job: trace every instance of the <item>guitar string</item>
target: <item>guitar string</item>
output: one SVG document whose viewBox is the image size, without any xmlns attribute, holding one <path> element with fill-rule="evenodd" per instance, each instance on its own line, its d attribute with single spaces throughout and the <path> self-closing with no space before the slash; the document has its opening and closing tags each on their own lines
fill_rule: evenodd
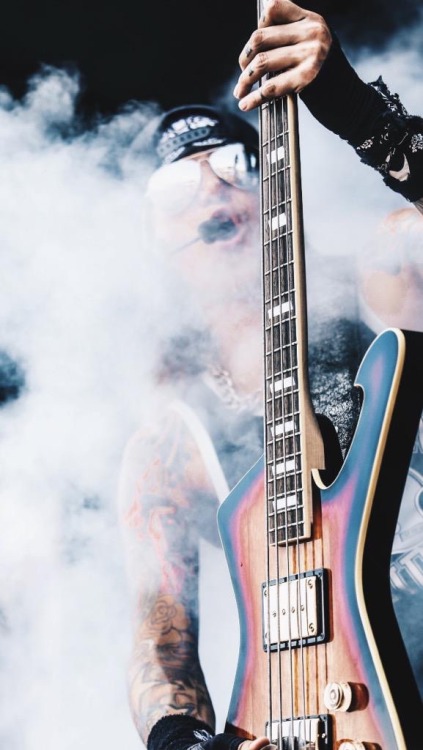
<svg viewBox="0 0 423 750">
<path fill-rule="evenodd" d="M 261 200 L 261 212 L 262 262 L 263 326 L 264 340 L 263 344 L 264 352 L 264 392 L 263 396 L 264 406 L 265 483 L 265 501 L 264 505 L 266 533 L 266 575 L 265 590 L 267 594 L 267 603 L 263 605 L 263 617 L 267 608 L 267 633 L 265 633 L 265 644 L 267 648 L 268 711 L 269 738 L 272 742 L 273 707 L 272 700 L 272 658 L 270 630 L 271 615 L 270 608 L 270 546 L 269 542 L 270 530 L 269 503 L 268 499 L 269 489 L 269 467 L 267 459 L 268 451 L 267 433 L 268 427 L 267 379 L 266 374 L 267 361 L 266 328 L 267 323 L 266 316 L 266 229 L 269 236 L 270 225 L 267 216 L 267 228 L 265 217 L 265 177 L 267 177 L 267 203 L 270 208 L 270 176 L 269 171 L 270 161 L 265 159 L 265 153 L 268 148 L 268 138 L 265 146 L 264 139 L 266 120 L 264 103 L 259 108 L 260 147 L 261 149 L 260 164 L 261 178 L 260 182 Z M 257 0 L 257 18 L 259 19 L 262 11 L 261 4 L 262 0 Z M 272 291 L 271 270 L 268 275 L 269 291 L 271 297 Z M 271 268 L 269 258 L 267 268 Z"/>
<path fill-rule="evenodd" d="M 264 105 L 260 105 L 259 118 L 261 153 L 260 165 L 261 175 L 261 202 L 262 206 L 261 217 L 262 259 L 263 308 L 264 354 L 264 416 L 265 472 L 265 505 L 264 503 L 266 534 L 266 575 L 265 590 L 267 594 L 267 600 L 263 607 L 263 616 L 267 614 L 267 630 L 265 634 L 265 644 L 267 648 L 268 709 L 269 739 L 273 720 L 272 693 L 271 639 L 270 634 L 270 547 L 269 543 L 270 533 L 270 520 L 268 508 L 269 474 L 269 468 L 267 460 L 268 445 L 267 440 L 267 423 L 268 413 L 266 376 L 267 360 L 266 331 L 266 252 L 265 193 L 265 176 L 270 183 L 270 176 L 266 170 L 266 163 L 265 155 L 266 147 L 264 143 L 265 121 Z"/>
<path fill-rule="evenodd" d="M 271 313 L 269 331 L 270 367 L 270 376 L 266 388 L 266 397 L 270 400 L 271 406 L 272 464 L 272 490 L 274 515 L 273 522 L 275 541 L 275 550 L 276 568 L 274 572 L 275 582 L 275 601 L 276 613 L 280 612 L 280 598 L 279 581 L 280 577 L 279 560 L 276 553 L 277 547 L 277 513 L 276 508 L 277 488 L 275 415 L 276 401 L 274 383 L 275 361 L 274 353 L 275 345 L 275 330 L 273 312 L 276 307 L 275 300 L 275 290 L 273 256 L 272 214 L 275 177 L 273 171 L 277 166 L 273 167 L 272 116 L 272 109 L 274 105 L 266 104 L 267 144 L 268 186 L 268 212 L 267 216 L 268 236 L 268 254 L 270 291 L 269 309 Z M 279 704 L 279 709 L 276 714 L 279 719 L 279 727 L 282 713 L 282 678 L 280 656 L 280 638 L 279 615 L 277 615 L 277 634 L 275 646 L 277 652 L 277 675 L 275 675 L 276 686 L 279 688 L 277 693 Z M 272 703 L 273 701 L 274 688 L 272 683 Z M 276 296 L 279 290 L 276 286 Z M 271 665 L 275 662 L 273 658 Z M 279 284 L 279 277 L 276 282 Z"/>
<path fill-rule="evenodd" d="M 298 320 L 296 305 L 292 304 L 295 299 L 295 279 L 293 272 L 292 183 L 292 169 L 288 136 L 290 124 L 287 100 L 285 96 L 279 105 L 280 122 L 279 124 L 275 104 L 273 108 L 275 169 L 275 198 L 276 216 L 281 215 L 282 204 L 285 210 L 285 233 L 281 228 L 277 218 L 277 257 L 279 309 L 282 313 L 282 301 L 285 285 L 281 284 L 281 266 L 285 269 L 288 306 L 288 342 L 284 345 L 282 336 L 283 328 L 282 315 L 279 315 L 280 348 L 279 348 L 281 384 L 280 399 L 282 415 L 282 424 L 286 425 L 286 413 L 291 402 L 291 411 L 289 415 L 293 424 L 292 457 L 288 449 L 288 441 L 285 429 L 282 429 L 282 438 L 284 465 L 285 528 L 280 529 L 285 533 L 285 548 L 287 563 L 288 639 L 290 673 L 291 703 L 290 744 L 294 744 L 294 709 L 292 629 L 291 613 L 296 615 L 302 677 L 303 715 L 303 732 L 306 736 L 304 649 L 301 626 L 302 601 L 298 509 L 298 471 L 297 459 L 296 421 L 295 394 L 299 392 L 294 376 L 294 351 L 298 342 L 297 331 Z M 295 521 L 293 525 L 297 556 L 297 572 L 294 585 L 296 590 L 295 607 L 292 607 L 290 559 L 290 520 L 288 506 L 287 467 L 288 456 L 294 459 L 294 473 Z M 290 374 L 290 391 L 284 387 L 286 371 L 283 357 L 284 349 L 288 354 L 288 367 Z M 277 594 L 279 661 L 281 660 L 280 615 L 279 597 Z M 279 534 L 278 513 L 277 480 L 274 495 L 276 502 L 275 514 L 276 520 L 276 542 Z M 282 200 L 281 201 L 279 177 L 283 178 Z M 278 134 L 282 139 L 282 153 L 278 148 Z M 273 451 L 273 458 L 276 462 L 276 440 L 274 440 Z M 274 395 L 275 370 L 273 366 L 272 386 Z M 281 670 L 279 668 L 280 691 L 282 691 Z M 281 259 L 281 246 L 285 253 L 285 258 Z M 280 164 L 279 154 L 282 154 L 282 168 Z M 277 561 L 279 558 L 279 548 L 277 543 Z M 281 728 L 283 718 L 281 710 L 280 721 Z M 277 581 L 281 578 L 278 568 Z M 299 458 L 301 462 L 301 441 Z"/>
<path fill-rule="evenodd" d="M 296 387 L 298 395 L 298 441 L 295 426 L 295 414 L 293 418 L 294 423 L 293 452 L 295 465 L 294 478 L 294 494 L 297 500 L 294 506 L 296 537 L 296 551 L 297 567 L 296 590 L 298 634 L 300 651 L 299 655 L 302 693 L 302 701 L 298 698 L 298 707 L 302 702 L 302 718 L 299 710 L 298 727 L 303 726 L 304 743 L 306 739 L 306 696 L 305 673 L 305 651 L 302 627 L 302 612 L 305 611 L 306 623 L 308 623 L 307 608 L 306 581 L 303 594 L 301 585 L 306 569 L 301 562 L 303 546 L 300 542 L 299 499 L 301 495 L 302 518 L 304 529 L 305 482 L 304 469 L 302 461 L 302 449 L 303 439 L 300 419 L 299 366 L 298 338 L 299 328 L 298 306 L 300 290 L 295 287 L 295 276 L 294 279 L 294 288 L 296 292 L 294 295 L 295 345 L 290 354 L 290 366 L 291 382 L 294 383 L 294 368 L 296 372 Z M 301 178 L 300 163 L 293 165 L 297 168 L 293 177 L 293 167 L 290 155 L 289 160 L 290 179 L 285 179 L 285 184 L 291 187 L 289 198 L 291 210 L 289 212 L 291 227 L 291 236 L 293 241 L 292 213 L 294 196 L 293 187 L 295 190 L 295 198 L 297 202 L 301 199 L 301 186 L 298 182 Z M 295 147 L 290 153 L 295 151 L 296 159 L 300 160 L 298 137 L 297 99 L 292 99 L 292 122 L 289 118 L 288 99 L 285 103 L 287 126 L 291 125 L 291 146 Z M 302 226 L 297 227 L 297 242 L 302 243 Z M 291 245 L 291 261 L 294 265 L 294 244 L 292 240 Z M 297 221 L 301 221 L 300 206 L 296 205 Z M 296 369 L 293 365 L 293 356 L 296 350 Z M 297 455 L 299 456 L 299 476 L 297 470 Z M 299 440 L 299 450 L 297 454 L 297 445 Z M 298 236 L 298 231 L 301 231 L 301 236 Z M 306 314 L 304 309 L 301 314 Z M 297 482 L 300 475 L 301 481 Z M 299 260 L 297 256 L 297 266 Z"/>
<path fill-rule="evenodd" d="M 281 134 L 279 128 L 276 102 L 262 106 L 260 122 L 261 128 L 263 111 L 267 106 L 267 137 L 268 211 L 267 221 L 269 241 L 267 246 L 268 252 L 270 307 L 270 321 L 271 399 L 273 428 L 272 439 L 274 526 L 276 569 L 276 598 L 278 667 L 279 687 L 279 747 L 283 746 L 283 696 L 280 606 L 280 586 L 278 500 L 278 487 L 276 465 L 276 431 L 275 404 L 276 400 L 275 377 L 275 317 L 273 247 L 272 202 L 272 182 L 274 183 L 276 219 L 277 274 L 277 298 L 279 305 L 279 376 L 281 380 L 280 399 L 282 421 L 283 471 L 285 514 L 285 529 L 282 528 L 282 544 L 285 530 L 285 548 L 287 572 L 287 610 L 291 712 L 290 731 L 290 745 L 294 748 L 293 667 L 291 614 L 291 589 L 287 476 L 288 456 L 285 426 L 289 399 L 285 400 L 283 351 L 284 353 L 282 311 L 284 286 L 281 282 L 281 248 L 284 244 L 279 218 L 282 206 L 285 210 L 285 245 L 286 257 L 285 270 L 287 286 L 289 338 L 287 349 L 289 356 L 289 366 L 291 378 L 291 399 L 293 430 L 294 484 L 295 496 L 298 500 L 296 438 L 295 381 L 293 374 L 292 333 L 295 328 L 296 306 L 292 317 L 292 296 L 295 289 L 291 289 L 292 237 L 290 199 L 292 204 L 292 192 L 287 193 L 289 185 L 287 163 L 289 156 L 287 132 L 289 123 L 285 97 L 279 103 Z M 272 729 L 272 679 L 270 621 L 270 587 L 268 474 L 270 465 L 266 459 L 266 517 L 267 549 L 268 633 L 269 713 L 269 725 Z M 298 547 L 299 541 L 298 507 L 295 503 L 297 557 L 299 561 Z M 298 576 L 297 581 L 297 622 L 299 609 L 301 613 L 301 596 Z M 279 163 L 278 134 L 282 139 L 283 168 Z M 265 376 L 265 408 L 267 409 L 268 397 L 267 390 L 268 378 Z M 268 451 L 267 418 L 265 423 L 266 455 Z M 284 187 L 281 201 L 279 180 L 282 175 Z M 302 650 L 301 628 L 299 623 L 299 638 Z M 265 368 L 268 361 L 265 346 Z M 272 120 L 274 133 L 270 133 Z M 273 117 L 269 117 L 271 105 Z M 265 317 L 265 331 L 267 322 Z"/>
<path fill-rule="evenodd" d="M 279 399 L 282 429 L 280 441 L 283 447 L 282 454 L 283 460 L 283 493 L 285 508 L 285 519 L 281 529 L 281 544 L 285 551 L 287 575 L 287 613 L 288 633 L 290 702 L 291 706 L 290 743 L 293 747 L 293 685 L 291 609 L 289 531 L 287 493 L 287 441 L 285 427 L 287 406 L 283 384 L 283 355 L 284 347 L 282 332 L 283 291 L 285 291 L 281 276 L 281 248 L 284 244 L 280 223 L 281 208 L 284 207 L 286 216 L 286 188 L 281 200 L 280 189 L 280 176 L 286 176 L 279 163 L 280 151 L 278 145 L 278 134 L 282 139 L 282 154 L 287 155 L 287 139 L 284 124 L 283 102 L 274 102 L 267 106 L 268 122 L 269 204 L 268 224 L 269 228 L 269 243 L 268 247 L 271 285 L 270 303 L 271 321 L 270 329 L 271 377 L 272 433 L 273 499 L 273 506 L 276 571 L 276 598 L 278 671 L 279 723 L 279 745 L 283 745 L 283 685 L 280 593 L 280 559 L 279 544 L 278 491 L 276 423 L 275 344 L 279 351 L 280 365 L 278 369 L 281 385 Z M 279 315 L 279 323 L 275 326 L 275 286 Z M 290 302 L 289 265 L 288 261 L 285 266 L 288 270 L 286 277 L 288 292 L 288 298 Z M 272 214 L 275 209 L 275 241 L 273 235 Z M 279 134 L 278 111 L 281 116 L 282 129 Z M 274 265 L 274 247 L 276 251 L 276 269 Z M 288 309 L 290 314 L 290 303 Z"/>
<path fill-rule="evenodd" d="M 273 196 L 275 180 L 275 173 L 277 180 L 276 161 L 273 168 L 272 153 L 276 155 L 276 150 L 272 150 L 272 122 L 270 104 L 265 104 L 262 108 L 266 124 L 266 151 L 267 191 L 266 238 L 265 251 L 267 255 L 269 287 L 269 303 L 270 322 L 267 335 L 269 352 L 270 372 L 265 381 L 265 392 L 266 408 L 270 405 L 271 411 L 270 427 L 271 433 L 271 442 L 266 429 L 266 464 L 267 476 L 266 513 L 269 518 L 269 509 L 268 490 L 272 481 L 273 513 L 273 531 L 275 543 L 276 574 L 275 587 L 275 602 L 277 618 L 277 637 L 275 647 L 278 652 L 278 671 L 279 727 L 281 727 L 282 713 L 282 678 L 280 654 L 281 650 L 280 631 L 280 600 L 279 581 L 280 577 L 278 547 L 277 500 L 276 443 L 275 407 L 276 403 L 274 383 L 275 363 L 274 351 L 275 345 L 275 328 L 273 312 L 276 308 L 275 301 L 275 281 L 278 285 L 276 292 L 280 291 L 280 263 L 276 268 L 278 276 L 275 278 L 273 259 L 273 231 L 272 222 Z M 272 649 L 271 626 L 270 599 L 270 557 L 269 559 L 268 584 L 268 631 L 269 635 L 268 648 L 270 658 L 269 705 L 269 718 L 270 734 L 273 735 L 273 682 L 272 665 L 274 661 L 271 657 Z M 272 461 L 269 460 L 269 443 L 272 448 Z M 270 481 L 269 475 L 271 466 L 274 473 Z M 267 541 L 270 556 L 270 539 L 268 534 Z M 276 247 L 279 238 L 276 233 Z M 281 302 L 279 294 L 276 301 Z"/>
<path fill-rule="evenodd" d="M 281 577 L 279 555 L 278 530 L 278 490 L 276 425 L 275 352 L 275 343 L 279 345 L 279 352 L 282 357 L 281 323 L 282 305 L 281 265 L 280 261 L 281 243 L 279 220 L 279 207 L 280 203 L 279 184 L 278 141 L 277 103 L 274 99 L 269 106 L 269 157 L 271 178 L 270 183 L 270 246 L 269 250 L 272 279 L 272 300 L 271 304 L 272 346 L 271 366 L 272 380 L 272 414 L 273 420 L 272 443 L 272 453 L 274 480 L 273 492 L 274 508 L 275 542 L 276 574 L 276 604 L 277 626 L 278 686 L 279 710 L 279 735 L 282 735 L 283 705 L 283 678 L 280 611 L 281 607 L 280 596 L 280 586 L 279 582 Z M 274 272 L 273 255 L 273 239 L 272 224 L 273 196 L 276 208 L 276 242 L 277 268 L 277 279 L 276 296 L 279 309 L 279 339 L 275 339 L 275 319 L 273 312 L 276 306 L 273 296 L 273 276 Z M 283 405 L 282 401 L 282 422 L 284 422 Z"/>
<path fill-rule="evenodd" d="M 293 681 L 292 627 L 290 613 L 292 608 L 290 578 L 291 578 L 289 540 L 289 523 L 287 493 L 288 463 L 287 437 L 285 428 L 289 399 L 286 394 L 283 377 L 284 373 L 283 354 L 285 346 L 283 340 L 282 306 L 285 289 L 282 268 L 289 268 L 288 259 L 283 258 L 283 252 L 287 250 L 287 236 L 281 231 L 280 216 L 284 207 L 286 223 L 286 192 L 281 191 L 282 185 L 279 179 L 285 175 L 280 166 L 280 153 L 278 136 L 282 138 L 283 155 L 287 154 L 287 137 L 283 120 L 283 100 L 272 103 L 272 111 L 273 133 L 270 139 L 272 143 L 272 158 L 274 169 L 272 180 L 274 188 L 274 200 L 270 205 L 276 213 L 273 218 L 276 222 L 276 247 L 277 297 L 279 314 L 278 335 L 280 364 L 278 368 L 281 386 L 278 397 L 282 419 L 282 436 L 280 440 L 282 444 L 283 472 L 284 521 L 281 528 L 281 543 L 286 559 L 286 572 L 287 614 L 289 665 L 289 697 L 291 708 L 291 719 L 293 715 L 293 702 L 294 698 Z M 281 578 L 280 569 L 278 504 L 278 484 L 276 466 L 277 457 L 276 424 L 274 420 L 273 433 L 273 454 L 275 481 L 274 493 L 275 507 L 275 527 L 276 584 L 278 647 L 278 667 L 280 706 L 279 717 L 280 734 L 283 742 L 283 685 L 281 624 L 280 589 L 279 582 Z M 272 392 L 274 403 L 276 398 L 275 379 L 275 346 L 272 348 Z M 290 727 L 290 739 L 293 744 L 293 724 L 291 720 Z M 290 293 L 289 272 L 286 278 L 289 299 Z M 272 276 L 273 274 L 273 234 L 272 236 Z M 290 315 L 290 309 L 288 304 L 288 318 Z M 275 306 L 273 299 L 272 310 Z"/>
<path fill-rule="evenodd" d="M 288 327 L 285 326 L 288 340 L 285 351 L 291 356 L 293 326 L 292 313 L 292 304 L 294 289 L 291 289 L 291 274 L 292 270 L 290 254 L 291 232 L 291 207 L 288 200 L 289 196 L 288 189 L 289 183 L 287 166 L 290 158 L 289 129 L 289 123 L 287 115 L 287 100 L 284 96 L 280 101 L 280 124 L 282 139 L 282 168 L 279 167 L 279 160 L 277 160 L 278 170 L 283 181 L 283 193 L 282 198 L 285 217 L 285 229 L 281 231 L 278 221 L 278 229 L 283 238 L 282 247 L 284 253 L 282 260 L 278 250 L 278 265 L 281 269 L 281 259 L 284 266 L 286 281 L 285 286 L 281 285 L 280 290 L 282 304 L 282 289 L 286 294 L 288 305 Z M 292 629 L 291 564 L 291 555 L 289 541 L 288 481 L 288 441 L 284 426 L 283 433 L 284 481 L 285 531 L 285 548 L 287 575 L 287 611 L 289 660 L 290 712 L 289 734 L 290 744 L 294 748 L 294 677 L 293 662 L 294 656 L 292 644 Z M 294 392 L 292 381 L 290 387 L 291 393 L 286 385 L 285 374 L 285 364 L 283 360 L 284 347 L 281 346 L 281 397 L 283 421 L 285 427 L 286 421 L 286 411 L 291 403 L 291 416 L 295 421 Z M 280 316 L 280 331 L 281 345 L 284 343 L 282 316 Z M 279 192 L 276 198 L 277 211 L 279 212 L 282 206 Z M 296 472 L 296 467 L 294 463 L 294 477 Z"/>
</svg>

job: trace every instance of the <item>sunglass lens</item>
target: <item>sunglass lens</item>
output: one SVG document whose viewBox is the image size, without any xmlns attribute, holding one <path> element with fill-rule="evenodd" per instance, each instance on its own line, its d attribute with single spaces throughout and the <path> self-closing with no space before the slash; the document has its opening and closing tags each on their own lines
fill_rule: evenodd
<svg viewBox="0 0 423 750">
<path fill-rule="evenodd" d="M 258 183 L 258 157 L 256 153 L 251 150 L 247 150 L 243 144 L 229 144 L 217 149 L 210 155 L 209 162 L 213 170 L 218 177 L 228 183 L 236 187 L 243 189 L 254 189 Z"/>
<path fill-rule="evenodd" d="M 161 206 L 171 213 L 178 213 L 188 206 L 194 198 L 198 190 L 201 179 L 201 170 L 200 166 L 197 162 L 188 160 L 181 160 L 162 167 L 153 173 L 149 181 L 147 192 L 147 196 L 157 204 Z"/>
</svg>

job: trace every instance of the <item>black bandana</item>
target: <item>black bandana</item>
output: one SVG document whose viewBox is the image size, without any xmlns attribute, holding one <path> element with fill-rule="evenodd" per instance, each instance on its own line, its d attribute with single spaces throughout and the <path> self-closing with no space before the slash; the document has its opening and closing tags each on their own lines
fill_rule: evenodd
<svg viewBox="0 0 423 750">
<path fill-rule="evenodd" d="M 172 109 L 162 116 L 156 126 L 152 141 L 159 165 L 167 164 L 195 153 L 221 146 L 230 143 L 240 142 L 254 149 L 258 149 L 258 131 L 244 119 L 232 113 L 224 112 L 210 106 L 202 105 L 189 105 Z"/>
</svg>

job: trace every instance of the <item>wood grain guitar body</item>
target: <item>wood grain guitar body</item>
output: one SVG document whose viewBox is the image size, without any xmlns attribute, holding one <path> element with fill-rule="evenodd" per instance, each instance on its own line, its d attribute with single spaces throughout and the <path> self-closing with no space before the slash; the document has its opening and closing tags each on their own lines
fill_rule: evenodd
<svg viewBox="0 0 423 750">
<path fill-rule="evenodd" d="M 312 749 L 345 750 L 421 750 L 423 745 L 420 698 L 395 617 L 390 594 L 389 571 L 391 548 L 404 484 L 423 402 L 422 334 L 389 328 L 375 339 L 364 357 L 355 382 L 364 392 L 361 412 L 349 451 L 335 480 L 326 487 L 318 470 L 312 470 L 313 502 L 311 536 L 305 539 L 269 533 L 268 500 L 265 496 L 265 459 L 261 458 L 238 484 L 218 511 L 218 524 L 236 596 L 240 626 L 240 649 L 236 677 L 227 719 L 227 729 L 250 738 L 266 734 L 280 750 Z M 296 508 L 290 509 L 288 497 L 284 519 L 295 526 Z"/>
</svg>

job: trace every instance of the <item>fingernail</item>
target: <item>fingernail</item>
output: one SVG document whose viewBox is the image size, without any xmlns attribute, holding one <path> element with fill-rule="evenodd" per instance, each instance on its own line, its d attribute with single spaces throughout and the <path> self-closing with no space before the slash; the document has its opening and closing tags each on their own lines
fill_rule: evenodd
<svg viewBox="0 0 423 750">
<path fill-rule="evenodd" d="M 240 100 L 238 103 L 239 110 L 240 109 L 244 111 L 247 109 L 247 106 L 244 100 Z"/>
<path fill-rule="evenodd" d="M 239 98 L 238 93 L 238 86 L 235 86 L 234 90 L 233 91 L 233 96 L 238 99 Z"/>
</svg>

